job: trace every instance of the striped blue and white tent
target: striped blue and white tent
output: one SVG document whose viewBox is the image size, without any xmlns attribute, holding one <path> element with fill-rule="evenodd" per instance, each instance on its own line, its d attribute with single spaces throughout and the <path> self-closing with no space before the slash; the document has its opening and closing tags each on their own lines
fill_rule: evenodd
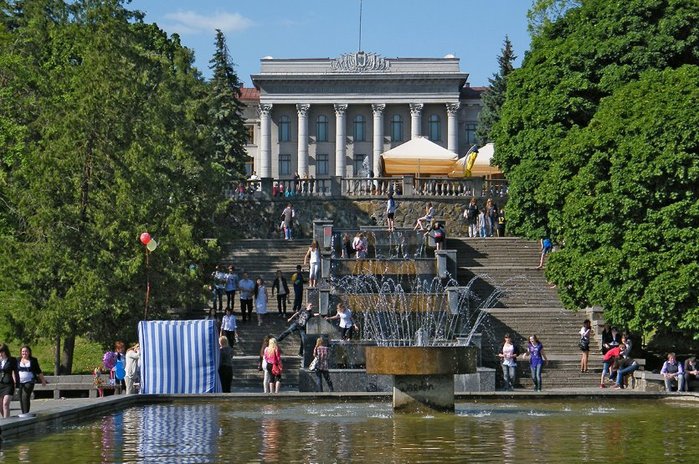
<svg viewBox="0 0 699 464">
<path fill-rule="evenodd" d="M 220 351 L 218 341 L 218 334 L 213 320 L 195 320 L 193 321 L 140 321 L 139 326 L 139 338 L 141 353 L 140 363 L 141 375 L 141 394 L 186 394 L 217 393 L 222 391 L 218 373 Z"/>
</svg>

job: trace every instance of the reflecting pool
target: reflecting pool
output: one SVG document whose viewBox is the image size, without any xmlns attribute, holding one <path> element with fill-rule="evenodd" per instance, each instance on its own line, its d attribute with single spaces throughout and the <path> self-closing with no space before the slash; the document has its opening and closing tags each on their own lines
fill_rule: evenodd
<svg viewBox="0 0 699 464">
<path fill-rule="evenodd" d="M 458 403 L 456 414 L 412 415 L 394 415 L 389 402 L 275 401 L 217 400 L 206 402 L 178 401 L 130 408 L 92 421 L 70 426 L 42 437 L 4 441 L 0 453 L 0 462 L 62 463 L 181 462 L 283 462 L 335 463 L 341 462 L 387 463 L 432 462 L 526 462 L 571 463 L 584 462 L 696 462 L 696 442 L 699 424 L 697 405 L 645 400 L 606 399 L 550 401 L 509 400 L 488 402 Z"/>
</svg>

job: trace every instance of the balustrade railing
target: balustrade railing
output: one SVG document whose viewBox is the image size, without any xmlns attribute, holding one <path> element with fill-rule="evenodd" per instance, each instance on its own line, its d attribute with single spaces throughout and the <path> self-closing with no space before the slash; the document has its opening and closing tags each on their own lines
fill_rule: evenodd
<svg viewBox="0 0 699 464">
<path fill-rule="evenodd" d="M 232 182 L 224 192 L 227 197 L 234 199 L 259 198 L 279 198 L 310 197 L 333 198 L 385 196 L 389 193 L 405 198 L 462 197 L 504 197 L 507 193 L 507 179 L 461 178 L 449 178 L 402 176 L 404 177 L 329 177 L 313 179 L 276 179 L 270 178 Z"/>
</svg>

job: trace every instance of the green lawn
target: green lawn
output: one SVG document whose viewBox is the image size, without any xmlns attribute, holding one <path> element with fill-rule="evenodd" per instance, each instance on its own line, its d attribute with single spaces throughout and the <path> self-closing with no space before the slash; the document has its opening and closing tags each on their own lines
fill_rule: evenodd
<svg viewBox="0 0 699 464">
<path fill-rule="evenodd" d="M 102 358 L 105 351 L 97 343 L 91 342 L 79 337 L 76 341 L 72 374 L 91 374 L 95 367 L 102 366 Z M 38 359 L 44 373 L 48 375 L 53 375 L 54 369 L 54 350 L 55 346 L 53 341 L 46 339 L 42 339 L 38 343 L 31 345 L 33 355 Z M 7 343 L 13 356 L 19 357 L 22 343 L 16 341 Z"/>
</svg>

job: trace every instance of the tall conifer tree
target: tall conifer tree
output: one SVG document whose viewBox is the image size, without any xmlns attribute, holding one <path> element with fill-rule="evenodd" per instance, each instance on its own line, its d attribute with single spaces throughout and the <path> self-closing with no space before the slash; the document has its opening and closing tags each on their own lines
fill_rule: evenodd
<svg viewBox="0 0 699 464">
<path fill-rule="evenodd" d="M 491 131 L 494 126 L 500 119 L 500 110 L 505 100 L 505 96 L 507 88 L 507 76 L 514 70 L 513 63 L 516 58 L 509 37 L 506 36 L 501 54 L 498 59 L 499 70 L 489 80 L 490 85 L 488 90 L 482 95 L 483 107 L 480 113 L 476 136 L 478 144 L 482 146 L 487 143 L 492 141 Z"/>
<path fill-rule="evenodd" d="M 247 136 L 242 113 L 243 105 L 240 101 L 242 83 L 240 82 L 231 62 L 225 37 L 221 30 L 216 30 L 216 50 L 213 57 L 210 61 L 210 68 L 213 72 L 213 76 L 210 82 L 208 115 L 211 122 L 212 138 L 215 144 L 214 162 L 215 169 L 226 179 L 233 179 L 245 176 L 245 163 L 248 157 L 245 148 Z"/>
</svg>

